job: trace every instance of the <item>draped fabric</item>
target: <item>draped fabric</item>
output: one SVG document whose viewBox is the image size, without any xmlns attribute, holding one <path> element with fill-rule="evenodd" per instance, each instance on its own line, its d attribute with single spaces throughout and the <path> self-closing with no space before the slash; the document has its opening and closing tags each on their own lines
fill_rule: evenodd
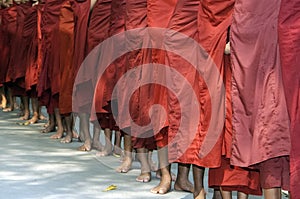
<svg viewBox="0 0 300 199">
<path fill-rule="evenodd" d="M 93 92 L 90 92 L 90 88 L 94 88 L 96 76 L 98 74 L 96 71 L 98 66 L 97 64 L 98 56 L 101 56 L 98 51 L 93 54 L 92 51 L 103 41 L 108 38 L 109 26 L 110 26 L 111 0 L 98 0 L 95 4 L 90 14 L 88 22 L 87 36 L 86 47 L 85 46 L 86 51 L 85 53 L 86 59 L 83 64 L 79 71 L 80 76 L 76 77 L 76 84 L 74 92 L 75 100 L 73 104 L 73 107 L 76 113 L 77 112 L 91 113 L 92 105 L 99 104 L 100 109 L 102 109 L 102 102 L 97 102 L 93 103 L 94 98 Z M 97 117 L 95 111 L 91 116 L 91 121 L 96 121 Z M 103 101 L 102 99 L 99 95 L 99 100 Z M 97 100 L 98 97 L 94 99 Z"/>
<path fill-rule="evenodd" d="M 61 95 L 63 95 L 63 104 L 66 108 L 67 109 L 63 112 L 76 112 L 75 107 L 73 110 L 72 103 L 73 87 L 77 73 L 86 55 L 87 37 L 88 23 L 90 8 L 90 3 L 92 3 L 88 0 L 83 1 L 75 0 L 71 2 L 72 8 L 74 11 L 74 46 L 73 67 L 70 76 L 68 89 L 62 92 Z"/>
<path fill-rule="evenodd" d="M 1 48 L 2 53 L 1 64 L 0 83 L 5 83 L 9 64 L 10 62 L 10 57 L 12 49 L 13 41 L 16 33 L 17 27 L 17 10 L 16 6 L 11 6 L 13 7 L 5 8 L 3 11 L 2 16 L 2 20 L 3 38 L 3 51 Z"/>
<path fill-rule="evenodd" d="M 222 190 L 229 191 L 239 191 L 247 194 L 256 195 L 261 195 L 262 193 L 260 187 L 259 174 L 258 170 L 247 168 L 241 168 L 230 164 L 231 151 L 232 145 L 232 119 L 231 88 L 231 84 L 232 72 L 231 68 L 230 55 L 224 55 L 224 82 L 226 90 L 226 118 L 225 122 L 224 131 L 223 143 L 221 165 L 217 168 L 209 168 L 209 175 L 208 179 L 209 187 L 213 188 L 217 188 L 222 187 Z"/>
<path fill-rule="evenodd" d="M 26 56 L 27 51 L 20 51 L 20 49 L 25 49 L 26 43 L 26 42 L 23 38 L 23 34 L 25 18 L 26 17 L 31 6 L 30 3 L 27 3 L 23 4 L 15 5 L 17 11 L 16 26 L 16 30 L 14 38 L 11 47 L 12 49 L 10 53 L 10 58 L 6 79 L 7 82 L 15 82 L 15 85 L 21 87 L 23 91 L 25 88 L 25 80 L 26 66 L 25 62 Z M 15 80 L 19 79 L 17 82 Z M 14 93 L 17 94 L 21 94 L 19 93 Z"/>
<path fill-rule="evenodd" d="M 196 140 L 194 136 L 189 136 L 188 128 L 190 120 L 183 124 L 181 124 L 181 118 L 190 116 L 184 114 L 192 107 L 180 107 L 180 101 L 184 101 L 191 100 L 189 93 L 187 93 L 186 85 L 176 80 L 179 79 L 178 75 L 171 73 L 170 80 L 172 86 L 176 92 L 174 95 L 169 89 L 168 92 L 168 104 L 169 110 L 168 114 L 169 118 L 169 129 L 168 134 L 170 142 L 178 133 L 182 139 L 181 141 L 177 140 L 175 144 L 169 146 L 169 158 L 170 162 L 178 162 L 191 164 L 195 164 L 198 159 L 198 157 L 194 160 L 194 155 L 198 154 L 200 147 L 200 141 Z M 184 0 L 177 3 L 173 14 L 169 23 L 168 28 L 184 34 L 188 37 L 195 39 L 197 39 L 197 18 L 198 8 L 200 1 L 196 0 L 190 1 Z M 175 55 L 171 52 L 167 52 L 166 60 L 166 64 L 174 69 L 184 76 L 184 79 L 188 81 L 193 88 L 195 93 L 197 94 L 197 101 L 199 96 L 200 90 L 196 85 L 197 71 L 186 61 L 182 59 L 179 55 Z M 184 126 L 185 132 L 179 130 L 180 125 Z M 180 100 L 176 96 L 185 96 Z M 196 145 L 190 144 L 195 140 Z M 184 108 L 185 112 L 181 112 L 181 108 Z M 179 41 L 172 41 L 177 44 Z M 186 41 L 181 41 L 183 43 Z"/>
<path fill-rule="evenodd" d="M 73 66 L 74 50 L 74 25 L 75 27 L 74 11 L 71 4 L 71 1 L 68 0 L 62 5 L 59 19 L 59 23 L 58 40 L 56 44 L 56 49 L 59 49 L 54 53 L 56 53 L 55 58 L 55 64 L 53 68 L 51 90 L 52 88 L 52 94 L 59 94 L 59 109 L 61 114 L 67 114 L 71 112 L 71 107 L 67 107 L 65 103 L 71 104 L 71 101 L 64 101 L 68 99 L 69 93 L 67 93 L 72 87 L 72 83 L 71 79 Z"/>
<path fill-rule="evenodd" d="M 168 118 L 164 118 L 163 115 L 164 115 L 162 111 L 168 112 L 167 92 L 167 88 L 165 86 L 157 84 L 153 84 L 151 92 L 152 100 L 152 105 L 157 104 L 163 107 L 164 110 L 160 110 L 152 111 L 151 120 L 155 137 L 156 142 L 158 147 L 164 147 L 168 142 L 168 136 L 167 129 L 169 125 Z M 158 1 L 152 0 L 147 0 L 147 22 L 149 28 L 167 28 L 170 21 L 176 5 L 177 0 Z M 165 85 L 166 83 L 166 70 L 161 68 L 160 66 L 156 66 L 155 64 L 165 64 L 166 52 L 163 50 L 151 49 L 151 63 L 153 63 L 151 66 L 151 72 L 153 73 L 152 80 L 153 82 L 157 82 L 161 79 Z M 150 37 L 149 46 L 158 46 L 163 44 L 158 38 L 155 32 L 151 32 Z"/>
<path fill-rule="evenodd" d="M 117 110 L 117 97 L 112 96 L 115 86 L 117 82 L 124 74 L 126 69 L 125 66 L 125 55 L 119 57 L 109 65 L 104 74 L 97 86 L 97 89 L 102 87 L 103 95 L 103 102 L 95 105 L 100 107 L 96 107 L 96 110 L 100 110 L 103 113 L 102 116 L 98 117 L 101 127 L 117 130 L 119 130 L 114 117 L 112 113 L 113 109 Z M 126 0 L 112 0 L 111 5 L 110 25 L 108 33 L 109 37 L 114 37 L 117 45 L 114 46 L 112 50 L 117 51 L 125 47 L 125 38 L 123 34 L 125 30 L 125 18 Z"/>
<path fill-rule="evenodd" d="M 3 63 L 1 62 L 3 62 L 5 53 L 4 54 L 6 47 L 5 49 L 4 42 L 4 38 L 5 36 L 3 22 L 3 18 L 4 8 L 3 10 L 1 6 L 0 7 L 0 50 L 1 48 L 0 55 L 0 74 L 1 74 L 2 74 L 3 70 L 2 72 Z M 3 86 L 3 85 L 0 78 L 0 82 L 0 87 Z M 1 77 L 1 75 L 0 76 L 1 79 Z"/>
<path fill-rule="evenodd" d="M 299 64 L 300 62 L 299 56 L 300 52 L 300 1 L 296 0 L 289 1 L 285 0 L 282 0 L 279 15 L 279 45 L 284 87 L 290 121 L 291 141 L 290 166 L 290 190 L 291 198 L 300 198 L 299 181 L 300 183 L 300 148 L 298 142 L 300 138 L 300 88 L 300 72 L 299 74 L 300 66 Z"/>
<path fill-rule="evenodd" d="M 23 38 L 26 42 L 25 41 L 26 45 L 25 48 L 27 49 L 27 53 L 25 56 L 25 65 L 26 69 L 25 78 L 25 90 L 28 91 L 32 91 L 32 93 L 35 93 L 36 91 L 35 85 L 37 84 L 38 74 L 38 21 L 38 8 L 39 7 L 35 6 L 29 8 L 27 14 L 24 21 Z"/>
<path fill-rule="evenodd" d="M 210 115 L 205 115 L 211 113 L 202 112 L 202 109 L 210 110 L 210 103 L 209 94 L 205 88 L 205 83 L 196 69 L 193 65 L 182 58 L 178 55 L 168 52 L 166 61 L 167 65 L 177 70 L 175 73 L 172 69 L 170 76 L 170 82 L 173 92 L 168 91 L 169 119 L 169 142 L 174 143 L 169 146 L 169 160 L 172 162 L 178 162 L 206 167 L 217 167 L 220 165 L 221 153 L 221 139 L 218 140 L 217 144 L 213 148 L 209 154 L 202 158 L 199 157 L 199 152 L 206 135 L 208 127 Z M 198 42 L 200 35 L 198 22 L 199 18 L 198 14 L 200 3 L 200 1 L 195 0 L 193 1 L 178 1 L 170 22 L 168 28 L 179 32 L 185 34 L 187 38 L 179 40 L 170 39 L 169 43 L 174 46 L 184 46 L 191 38 Z M 190 54 L 202 52 L 194 52 L 196 46 L 190 46 Z M 196 112 L 200 113 L 199 117 L 191 118 L 192 113 Z M 177 81 L 181 79 L 181 74 L 186 82 Z M 198 106 L 193 106 L 192 99 Z M 192 92 L 187 88 L 192 87 Z"/>
<path fill-rule="evenodd" d="M 234 9 L 233 22 L 231 28 L 232 69 L 233 73 L 232 86 L 233 122 L 233 144 L 231 162 L 234 165 L 246 167 L 276 157 L 290 155 L 290 143 L 289 122 L 283 86 L 279 52 L 277 28 L 280 0 L 270 1 L 261 1 L 257 0 L 251 1 L 241 0 L 237 0 Z"/>
<path fill-rule="evenodd" d="M 77 72 L 81 64 L 84 59 L 85 55 L 86 35 L 87 29 L 90 5 L 90 1 L 75 1 L 70 1 L 70 5 L 68 5 L 62 9 L 61 13 L 60 24 L 60 49 L 62 50 L 60 54 L 60 68 L 61 74 L 59 97 L 59 105 L 60 113 L 64 114 L 68 114 L 72 112 L 72 102 L 73 88 Z"/>
<path fill-rule="evenodd" d="M 55 50 L 57 50 L 55 47 L 56 43 L 59 24 L 60 9 L 65 0 L 47 0 L 44 6 L 44 10 L 41 17 L 41 29 L 42 39 L 41 43 L 42 49 L 42 57 L 40 73 L 37 86 L 38 96 L 40 101 L 42 105 L 50 106 L 51 101 L 50 101 L 52 93 L 51 88 L 51 82 L 53 81 L 52 76 L 52 71 L 54 66 Z M 51 113 L 55 110 L 48 108 L 47 111 Z"/>
<path fill-rule="evenodd" d="M 105 0 L 101 1 L 97 1 L 92 11 L 90 19 L 88 31 L 88 35 L 87 52 L 90 52 L 96 47 L 109 37 L 109 33 L 111 20 L 112 8 L 112 0 Z M 93 98 L 91 106 L 92 106 L 93 113 L 91 117 L 91 121 L 98 121 L 103 129 L 107 128 L 112 129 L 114 125 L 113 119 L 107 110 L 103 108 L 107 104 L 107 100 L 105 97 L 106 92 L 107 94 L 106 85 L 109 81 L 113 81 L 112 77 L 109 77 L 109 71 L 105 71 L 98 82 L 95 76 L 92 80 L 92 84 L 95 85 L 95 92 L 94 96 L 90 96 Z M 100 64 L 96 60 L 98 59 L 89 59 L 94 62 L 92 63 L 95 68 L 90 70 L 97 71 L 101 68 L 105 67 L 100 60 Z M 104 57 L 106 51 L 100 50 L 96 52 L 97 56 Z"/>
</svg>

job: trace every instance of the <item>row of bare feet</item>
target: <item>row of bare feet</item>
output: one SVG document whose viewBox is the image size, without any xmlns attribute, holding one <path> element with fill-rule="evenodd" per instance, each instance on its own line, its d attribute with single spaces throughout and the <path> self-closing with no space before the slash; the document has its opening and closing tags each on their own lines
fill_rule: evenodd
<svg viewBox="0 0 300 199">
<path fill-rule="evenodd" d="M 67 128 L 58 128 L 56 124 L 48 121 L 44 126 L 44 129 L 41 130 L 41 133 L 45 133 L 56 132 L 49 138 L 54 139 L 60 139 L 60 143 L 71 143 L 75 139 L 84 143 L 77 150 L 84 151 L 90 151 L 93 149 L 97 151 L 96 156 L 99 157 L 109 156 L 113 156 L 120 159 L 121 165 L 116 168 L 116 172 L 121 173 L 126 173 L 130 171 L 134 160 L 138 160 L 138 158 L 134 155 L 135 153 L 126 154 L 123 149 L 117 146 L 109 145 L 104 145 L 98 140 L 93 140 L 91 141 L 82 139 L 73 128 L 71 137 L 70 134 L 65 134 Z M 171 184 L 174 180 L 174 190 L 179 191 L 189 192 L 194 193 L 194 185 L 187 179 L 189 178 L 178 179 L 174 173 L 172 173 L 169 175 L 162 175 L 161 171 L 156 163 L 152 159 L 152 151 L 148 157 L 148 161 L 150 170 L 145 168 L 141 167 L 141 171 L 140 175 L 136 177 L 136 181 L 143 183 L 151 182 L 152 176 L 152 172 L 154 172 L 156 178 L 160 179 L 160 183 L 150 191 L 153 193 L 158 194 L 164 194 L 168 193 L 171 189 Z M 41 114 L 37 115 L 33 115 L 29 120 L 30 114 L 26 113 L 19 108 L 21 107 L 15 106 L 11 109 L 8 110 L 4 109 L 2 110 L 8 112 L 18 109 L 20 109 L 20 113 L 18 115 L 20 120 L 26 120 L 27 124 L 32 124 L 36 123 L 40 120 L 46 121 L 46 117 Z M 205 198 L 205 193 L 201 191 L 199 195 L 193 198 Z"/>
</svg>

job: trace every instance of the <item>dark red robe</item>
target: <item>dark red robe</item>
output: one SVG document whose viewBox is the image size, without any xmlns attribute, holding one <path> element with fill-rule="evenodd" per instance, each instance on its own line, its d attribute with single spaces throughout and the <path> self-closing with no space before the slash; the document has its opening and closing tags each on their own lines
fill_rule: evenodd
<svg viewBox="0 0 300 199">
<path fill-rule="evenodd" d="M 52 76 L 51 76 L 54 65 L 55 52 L 57 49 L 55 48 L 59 23 L 60 9 L 65 0 L 47 0 L 44 6 L 44 11 L 41 18 L 41 29 L 42 39 L 41 43 L 42 49 L 42 57 L 40 73 L 38 82 L 37 86 L 38 96 L 41 104 L 47 106 L 47 110 L 50 114 L 54 112 L 54 107 L 58 107 L 58 101 L 52 101 L 52 93 L 51 86 Z"/>
<path fill-rule="evenodd" d="M 2 15 L 2 20 L 3 40 L 3 49 L 1 49 L 2 53 L 1 64 L 0 83 L 5 83 L 6 81 L 8 67 L 9 65 L 12 48 L 13 40 L 16 33 L 17 27 L 17 10 L 16 6 L 12 6 L 4 9 Z"/>
<path fill-rule="evenodd" d="M 290 165 L 290 190 L 291 198 L 300 198 L 300 191 L 299 187 L 300 179 L 300 146 L 298 142 L 300 139 L 300 72 L 299 74 L 300 66 L 300 57 L 299 59 L 300 51 L 300 1 L 294 0 L 291 1 L 283 0 L 281 2 L 281 8 L 279 14 L 279 46 L 281 58 L 282 73 L 285 93 L 289 115 L 290 120 L 291 142 Z"/>
</svg>

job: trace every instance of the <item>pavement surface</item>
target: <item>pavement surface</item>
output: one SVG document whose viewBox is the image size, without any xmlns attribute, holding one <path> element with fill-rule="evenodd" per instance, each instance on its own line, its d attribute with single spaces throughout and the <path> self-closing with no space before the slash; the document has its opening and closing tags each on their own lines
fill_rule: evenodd
<svg viewBox="0 0 300 199">
<path fill-rule="evenodd" d="M 45 134 L 39 133 L 43 126 L 43 121 L 36 124 L 25 126 L 19 124 L 18 115 L 18 110 L 9 113 L 5 113 L 0 110 L 0 194 L 0 198 L 11 199 L 9 198 L 18 199 L 76 199 L 90 198 L 113 199 L 193 199 L 192 193 L 178 192 L 172 189 L 168 194 L 162 195 L 151 194 L 150 189 L 159 184 L 159 180 L 155 178 L 155 173 L 152 174 L 152 181 L 148 183 L 141 183 L 134 181 L 140 171 L 138 162 L 133 162 L 133 169 L 125 174 L 116 173 L 115 169 L 121 164 L 118 158 L 111 156 L 101 158 L 96 156 L 96 151 L 86 152 L 76 151 L 81 144 L 75 140 L 69 144 L 62 144 L 59 140 L 55 140 L 48 138 L 54 133 Z M 207 199 L 212 198 L 213 189 L 207 189 L 207 172 L 205 178 L 205 188 L 208 194 Z M 116 185 L 117 189 L 105 192 L 104 191 L 109 185 Z M 176 165 L 172 165 L 172 171 L 176 174 Z M 257 199 L 262 197 L 249 196 L 250 199 Z M 154 154 L 154 159 L 157 160 L 157 154 Z M 233 198 L 237 198 L 235 193 Z M 102 135 L 101 139 L 104 140 Z M 190 178 L 192 182 L 191 174 Z"/>
</svg>

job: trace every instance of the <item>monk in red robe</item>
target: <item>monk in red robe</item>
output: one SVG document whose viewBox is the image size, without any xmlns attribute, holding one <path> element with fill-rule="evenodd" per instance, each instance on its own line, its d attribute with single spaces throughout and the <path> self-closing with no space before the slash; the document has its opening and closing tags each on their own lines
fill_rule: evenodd
<svg viewBox="0 0 300 199">
<path fill-rule="evenodd" d="M 290 138 L 290 125 L 282 79 L 281 65 L 278 41 L 278 18 L 281 1 L 256 1 L 236 0 L 231 28 L 231 44 L 232 72 L 233 76 L 232 80 L 233 128 L 233 143 L 231 159 L 231 164 L 243 167 L 255 166 L 260 172 L 260 183 L 264 194 L 264 198 L 269 199 L 277 199 L 281 198 L 280 188 L 289 190 L 289 158 L 291 145 Z"/>
<path fill-rule="evenodd" d="M 42 57 L 41 66 L 38 83 L 37 85 L 38 97 L 41 105 L 47 106 L 47 111 L 50 117 L 50 124 L 43 132 L 47 133 L 55 130 L 55 123 L 56 123 L 57 127 L 57 133 L 52 136 L 54 139 L 61 138 L 63 131 L 63 127 L 60 114 L 58 108 L 58 102 L 57 95 L 55 95 L 51 88 L 51 81 L 54 81 L 51 77 L 52 71 L 54 66 L 55 50 L 56 52 L 55 43 L 57 38 L 57 34 L 59 25 L 59 21 L 60 9 L 64 1 L 64 0 L 47 0 L 44 6 L 44 10 L 41 17 L 41 29 L 42 39 L 41 43 L 42 49 Z"/>
<path fill-rule="evenodd" d="M 290 192 L 291 198 L 300 198 L 299 181 L 300 183 L 300 147 L 298 142 L 300 137 L 300 113 L 299 109 L 300 103 L 300 91 L 299 86 L 300 78 L 299 71 L 300 67 L 299 63 L 300 43 L 300 2 L 296 0 L 290 1 L 282 0 L 279 15 L 279 45 L 281 61 L 282 73 L 284 87 L 288 110 L 290 121 L 291 141 L 290 164 Z"/>
<path fill-rule="evenodd" d="M 93 98 L 88 94 L 81 94 L 79 97 L 83 99 L 77 104 L 80 120 L 80 131 L 82 132 L 80 136 L 84 143 L 78 150 L 85 151 L 91 151 L 92 147 L 100 151 L 104 149 L 103 155 L 111 154 L 112 150 L 111 145 L 111 141 L 107 140 L 106 148 L 103 149 L 103 147 L 99 141 L 100 133 L 100 128 L 97 116 L 94 114 L 92 115 L 96 117 L 90 117 L 91 108 L 95 103 L 99 105 L 99 109 L 95 110 L 99 113 L 99 118 L 106 119 L 106 113 L 102 115 L 100 109 L 102 111 L 103 93 L 99 92 L 93 100 L 97 100 L 92 104 Z M 98 45 L 108 37 L 108 33 L 110 24 L 111 4 L 111 0 L 99 0 L 93 5 L 89 20 L 89 25 L 87 31 L 86 51 L 85 54 L 87 55 Z M 78 89 L 81 90 L 80 88 L 87 88 L 91 87 L 95 83 L 90 79 L 86 80 L 83 74 L 79 82 Z M 91 139 L 89 129 L 89 118 L 94 124 L 94 131 L 93 142 Z M 110 129 L 106 129 L 105 132 L 107 138 L 109 138 L 111 133 Z M 98 66 L 93 62 L 93 66 L 96 67 Z"/>
<path fill-rule="evenodd" d="M 4 35 L 3 39 L 4 43 L 2 64 L 1 69 L 2 67 L 2 71 L 0 75 L 0 83 L 6 83 L 6 79 L 8 71 L 8 69 L 10 61 L 10 57 L 12 53 L 12 49 L 13 39 L 15 35 L 17 28 L 17 10 L 16 6 L 14 6 L 12 1 L 6 1 L 3 6 L 7 7 L 3 10 L 3 16 L 2 20 Z M 14 109 L 14 99 L 12 93 L 12 91 L 10 87 L 8 87 L 7 86 L 9 107 L 7 107 L 3 110 L 4 112 L 11 111 Z"/>
</svg>

